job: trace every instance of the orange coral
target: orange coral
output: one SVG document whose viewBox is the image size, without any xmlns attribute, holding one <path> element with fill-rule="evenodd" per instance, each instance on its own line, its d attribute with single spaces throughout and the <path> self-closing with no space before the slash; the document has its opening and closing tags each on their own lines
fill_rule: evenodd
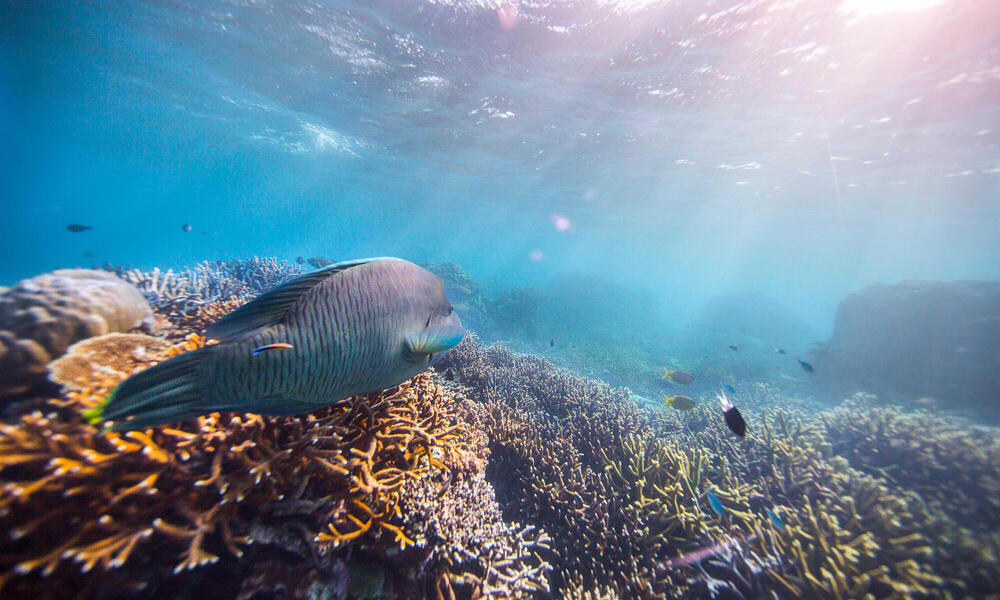
<svg viewBox="0 0 1000 600">
<path fill-rule="evenodd" d="M 326 515 L 328 525 L 314 537 L 320 548 L 338 546 L 365 536 L 371 546 L 406 549 L 415 543 L 404 529 L 399 503 L 402 483 L 431 469 L 448 469 L 442 461 L 469 453 L 462 437 L 467 428 L 456 416 L 456 402 L 423 374 L 387 392 L 348 399 L 308 415 L 266 419 L 256 415 L 211 415 L 178 425 L 123 433 L 103 433 L 81 421 L 79 413 L 99 403 L 117 381 L 111 374 L 88 388 L 71 392 L 67 400 L 49 402 L 69 419 L 36 412 L 22 417 L 18 423 L 0 427 L 0 534 L 16 540 L 0 557 L 0 585 L 40 596 L 37 575 L 50 576 L 44 589 L 54 590 L 80 574 L 67 567 L 74 561 L 82 573 L 111 570 L 126 564 L 139 548 L 152 543 L 175 549 L 156 558 L 173 556 L 175 573 L 219 560 L 219 550 L 238 556 L 251 540 L 239 512 L 247 506 L 280 512 L 283 505 L 310 503 L 311 514 Z M 159 352 L 158 360 L 205 344 L 203 338 L 192 335 L 180 344 Z"/>
</svg>

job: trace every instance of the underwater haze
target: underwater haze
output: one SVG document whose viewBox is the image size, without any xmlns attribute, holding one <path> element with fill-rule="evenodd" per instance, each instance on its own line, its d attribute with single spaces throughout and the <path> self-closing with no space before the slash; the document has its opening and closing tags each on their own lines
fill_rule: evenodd
<svg viewBox="0 0 1000 600">
<path fill-rule="evenodd" d="M 1000 0 L 580 0 L 166 1 L 3 2 L 0 27 L 0 596 L 45 598 L 80 589 L 79 598 L 492 598 L 946 599 L 1000 597 L 1000 77 Z M 411 315 L 392 312 L 398 290 L 410 290 Z M 307 275 L 244 309 L 237 308 L 303 273 Z M 321 347 L 304 367 L 297 352 Z"/>
<path fill-rule="evenodd" d="M 823 334 L 829 334 L 837 301 L 870 283 L 917 279 L 996 279 L 1000 274 L 1000 102 L 1000 10 L 994 2 L 801 2 L 632 2 L 86 3 L 9 6 L 3 23 L 2 104 L 4 213 L 0 281 L 8 283 L 54 267 L 108 263 L 177 268 L 207 259 L 254 255 L 359 257 L 388 255 L 461 264 L 472 277 L 499 287 L 544 284 L 566 272 L 596 275 L 649 292 L 655 306 L 637 307 L 679 324 L 697 319 L 703 303 L 727 293 L 758 293 L 776 299 Z M 68 223 L 90 224 L 95 229 L 76 236 L 65 231 Z"/>
</svg>

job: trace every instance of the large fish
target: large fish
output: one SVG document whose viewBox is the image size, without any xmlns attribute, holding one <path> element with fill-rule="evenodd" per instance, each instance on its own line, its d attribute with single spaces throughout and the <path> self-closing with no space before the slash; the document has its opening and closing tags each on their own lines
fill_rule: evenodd
<svg viewBox="0 0 1000 600">
<path fill-rule="evenodd" d="M 462 340 L 465 330 L 446 297 L 441 279 L 426 269 L 399 258 L 373 258 L 337 263 L 284 283 L 209 326 L 207 336 L 220 342 L 170 359 L 124 381 L 103 405 L 84 413 L 91 424 L 114 420 L 114 430 L 127 430 L 175 422 L 218 411 L 250 412 L 267 415 L 291 415 L 324 407 L 349 396 L 381 390 L 398 384 L 422 371 Z"/>
</svg>

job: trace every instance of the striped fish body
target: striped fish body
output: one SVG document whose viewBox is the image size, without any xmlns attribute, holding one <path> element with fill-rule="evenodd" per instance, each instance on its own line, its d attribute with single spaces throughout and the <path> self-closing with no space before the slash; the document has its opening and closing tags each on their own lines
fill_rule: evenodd
<svg viewBox="0 0 1000 600">
<path fill-rule="evenodd" d="M 314 410 L 353 395 L 381 390 L 398 384 L 426 369 L 433 361 L 461 340 L 465 331 L 445 295 L 441 278 L 406 260 L 383 258 L 338 263 L 288 282 L 233 312 L 208 329 L 207 334 L 221 342 L 174 358 L 125 380 L 105 405 L 87 415 L 91 422 L 115 420 L 114 428 L 121 430 L 172 422 L 216 411 L 251 412 L 268 415 L 286 415 Z M 269 346 L 278 346 L 278 350 L 258 351 Z"/>
<path fill-rule="evenodd" d="M 461 328 L 458 316 L 448 312 L 450 307 L 439 278 L 423 268 L 405 261 L 379 261 L 356 266 L 331 277 L 302 296 L 285 321 L 242 341 L 208 347 L 211 359 L 204 362 L 205 397 L 221 400 L 231 410 L 243 410 L 268 414 L 288 414 L 323 406 L 353 395 L 392 387 L 425 370 L 432 355 L 423 355 L 420 360 L 409 360 L 406 355 L 407 338 L 443 321 L 451 321 Z M 291 350 L 253 354 L 258 347 L 285 342 L 293 346 Z M 273 399 L 276 405 L 269 411 L 254 406 L 256 400 Z"/>
</svg>

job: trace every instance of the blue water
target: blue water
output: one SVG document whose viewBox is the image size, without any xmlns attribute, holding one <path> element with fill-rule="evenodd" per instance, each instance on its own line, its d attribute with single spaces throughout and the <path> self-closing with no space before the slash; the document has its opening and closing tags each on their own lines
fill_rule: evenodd
<svg viewBox="0 0 1000 600">
<path fill-rule="evenodd" d="M 164 268 L 235 256 L 330 256 L 339 259 L 384 255 L 458 263 L 487 287 L 545 286 L 567 274 L 597 276 L 643 292 L 649 302 L 622 305 L 682 328 L 698 322 L 708 302 L 728 294 L 758 294 L 777 301 L 821 336 L 829 335 L 838 301 L 870 283 L 913 279 L 997 279 L 1000 267 L 1000 7 L 991 1 L 929 3 L 927 8 L 876 13 L 828 2 L 525 3 L 505 28 L 496 2 L 220 3 L 86 3 L 6 6 L 0 38 L 0 186 L 4 217 L 0 223 L 0 283 L 7 284 L 52 268 L 107 262 Z M 94 226 L 82 235 L 65 231 L 69 222 Z"/>
</svg>

